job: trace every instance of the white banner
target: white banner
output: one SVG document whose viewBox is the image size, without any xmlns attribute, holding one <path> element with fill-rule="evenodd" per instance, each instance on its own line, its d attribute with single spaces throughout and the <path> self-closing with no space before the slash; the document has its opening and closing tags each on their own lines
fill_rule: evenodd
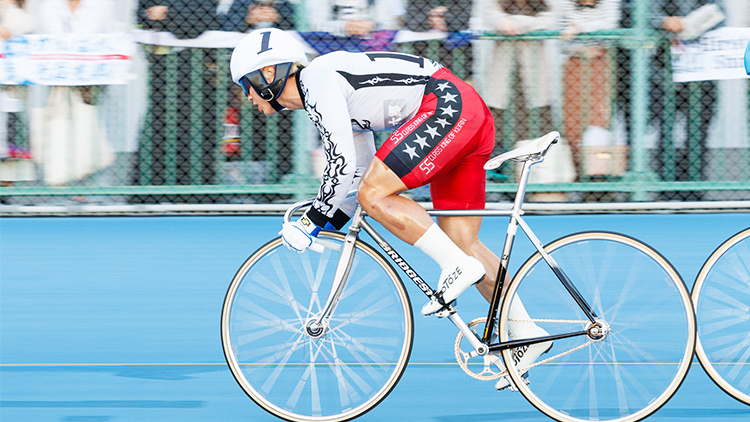
<svg viewBox="0 0 750 422">
<path fill-rule="evenodd" d="M 136 42 L 144 44 L 189 48 L 229 48 L 233 49 L 248 33 L 217 31 L 206 31 L 198 37 L 193 39 L 178 39 L 172 33 L 166 32 L 158 32 L 136 29 L 132 33 Z M 449 35 L 444 32 L 433 31 L 425 32 L 415 32 L 407 30 L 398 30 L 393 40 L 394 43 L 404 43 L 418 41 L 441 39 L 446 39 Z M 315 54 L 318 52 L 306 43 L 303 37 L 296 31 L 285 31 L 294 37 L 305 46 L 307 54 Z"/>
<path fill-rule="evenodd" d="M 723 27 L 706 33 L 695 41 L 682 41 L 671 46 L 673 73 L 673 82 L 683 82 L 707 80 L 720 80 L 749 78 L 744 69 L 744 51 L 750 40 L 750 28 L 738 27 Z"/>
<path fill-rule="evenodd" d="M 159 32 L 137 29 L 132 31 L 135 41 L 139 43 L 174 47 L 193 48 L 234 48 L 240 40 L 246 36 L 246 33 L 237 32 L 215 31 L 206 31 L 196 38 L 190 39 L 179 39 L 169 32 Z M 291 33 L 294 31 L 286 31 Z"/>
<path fill-rule="evenodd" d="M 131 34 L 125 33 L 114 33 L 110 34 L 68 34 L 16 36 L 5 42 L 0 42 L 0 85 L 22 85 L 31 84 L 65 86 L 105 85 L 126 84 L 131 77 L 129 73 L 136 45 Z"/>
</svg>

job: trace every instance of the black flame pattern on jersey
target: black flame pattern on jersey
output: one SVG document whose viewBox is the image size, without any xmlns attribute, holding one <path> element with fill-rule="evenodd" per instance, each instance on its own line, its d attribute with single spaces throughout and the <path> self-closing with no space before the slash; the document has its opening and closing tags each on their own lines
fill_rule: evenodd
<svg viewBox="0 0 750 422">
<path fill-rule="evenodd" d="M 346 163 L 344 156 L 337 150 L 336 146 L 331 140 L 331 134 L 322 124 L 322 117 L 315 104 L 311 104 L 308 100 L 309 96 L 308 91 L 304 86 L 300 84 L 302 90 L 305 103 L 305 107 L 311 120 L 320 133 L 327 163 L 322 179 L 321 185 L 314 206 L 315 209 L 324 215 L 328 216 L 333 210 L 333 205 L 331 201 L 335 196 L 336 188 L 341 185 L 341 177 L 347 175 L 344 171 Z"/>
</svg>

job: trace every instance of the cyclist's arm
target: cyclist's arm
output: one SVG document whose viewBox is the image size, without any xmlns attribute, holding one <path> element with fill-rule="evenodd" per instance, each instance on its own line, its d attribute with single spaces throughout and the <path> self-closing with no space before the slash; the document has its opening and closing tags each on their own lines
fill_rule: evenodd
<svg viewBox="0 0 750 422">
<path fill-rule="evenodd" d="M 353 187 L 357 166 L 357 156 L 349 111 L 340 78 L 335 73 L 325 69 L 314 69 L 310 68 L 302 72 L 300 85 L 302 89 L 306 111 L 320 133 L 327 163 L 316 199 L 308 215 L 314 223 L 322 227 L 332 219 L 338 221 L 344 218 L 338 210 L 347 198 L 349 192 Z"/>
</svg>

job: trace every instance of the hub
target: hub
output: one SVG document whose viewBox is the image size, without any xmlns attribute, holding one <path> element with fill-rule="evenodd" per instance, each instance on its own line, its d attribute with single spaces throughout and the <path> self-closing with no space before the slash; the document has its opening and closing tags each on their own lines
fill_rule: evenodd
<svg viewBox="0 0 750 422">
<path fill-rule="evenodd" d="M 306 333 L 313 338 L 317 338 L 322 336 L 325 331 L 324 325 L 319 323 L 315 318 L 308 320 L 305 329 Z"/>
<path fill-rule="evenodd" d="M 594 323 L 590 323 L 586 329 L 587 335 L 590 339 L 595 341 L 599 341 L 603 339 L 608 336 L 611 330 L 608 324 L 604 321 L 598 318 Z"/>
</svg>

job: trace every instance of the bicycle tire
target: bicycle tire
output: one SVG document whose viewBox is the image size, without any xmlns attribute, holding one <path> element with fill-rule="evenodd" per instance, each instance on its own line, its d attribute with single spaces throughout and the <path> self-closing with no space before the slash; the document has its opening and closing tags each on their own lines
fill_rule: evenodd
<svg viewBox="0 0 750 422">
<path fill-rule="evenodd" d="M 585 232 L 562 237 L 544 248 L 564 271 L 593 310 L 607 334 L 597 340 L 587 335 L 556 339 L 549 350 L 536 361 L 538 365 L 509 371 L 512 381 L 528 401 L 547 416 L 560 421 L 604 420 L 622 422 L 638 421 L 654 413 L 672 397 L 686 377 L 693 356 L 695 341 L 695 319 L 688 291 L 679 274 L 665 258 L 647 245 L 628 236 L 605 232 Z M 515 276 L 503 300 L 498 327 L 501 341 L 509 341 L 511 324 L 528 323 L 519 320 L 509 321 L 510 305 L 518 293 L 533 322 L 552 335 L 587 330 L 591 323 L 537 251 L 524 263 Z M 522 348 L 503 350 L 502 355 L 507 368 L 513 361 L 513 354 L 527 352 Z M 514 340 L 524 339 L 516 334 Z"/>
<path fill-rule="evenodd" d="M 703 368 L 715 384 L 732 397 L 741 402 L 750 405 L 750 321 L 747 316 L 750 309 L 750 227 L 736 234 L 725 241 L 711 254 L 702 267 L 697 276 L 691 294 L 696 313 L 698 337 L 696 348 L 696 354 Z"/>
<path fill-rule="evenodd" d="M 401 280 L 386 259 L 366 243 L 357 240 L 349 278 L 323 336 L 317 337 L 310 336 L 305 329 L 307 319 L 320 311 L 328 297 L 339 254 L 329 249 L 322 253 L 308 251 L 302 254 L 288 250 L 278 238 L 267 243 L 250 256 L 237 272 L 228 289 L 222 310 L 221 331 L 223 349 L 227 363 L 235 379 L 246 394 L 263 409 L 280 418 L 291 421 L 345 421 L 358 417 L 378 405 L 395 387 L 408 364 L 413 342 L 413 318 L 408 294 Z M 345 238 L 342 233 L 323 231 L 317 237 L 342 245 Z"/>
</svg>

